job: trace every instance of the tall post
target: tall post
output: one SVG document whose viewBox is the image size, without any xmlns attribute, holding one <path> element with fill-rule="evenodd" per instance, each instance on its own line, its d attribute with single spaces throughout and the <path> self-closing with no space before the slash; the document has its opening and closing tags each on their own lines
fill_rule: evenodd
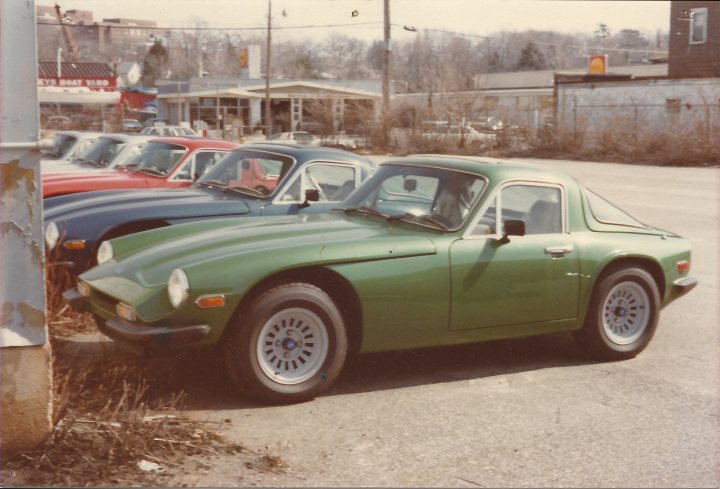
<svg viewBox="0 0 720 489">
<path fill-rule="evenodd" d="M 57 86 L 60 86 L 60 82 L 62 75 L 62 53 L 63 49 L 60 47 L 58 47 L 57 54 Z"/>
<path fill-rule="evenodd" d="M 390 75 L 390 13 L 389 0 L 384 0 L 384 46 L 385 44 L 383 63 L 383 76 L 382 127 L 382 146 L 387 148 L 389 140 L 389 99 L 390 85 L 389 81 Z"/>
<path fill-rule="evenodd" d="M 266 78 L 265 101 L 265 114 L 266 134 L 266 138 L 269 138 L 272 132 L 271 110 L 270 103 L 270 91 L 271 69 L 271 0 L 268 0 L 268 13 L 267 36 L 267 46 L 266 69 Z"/>
<path fill-rule="evenodd" d="M 6 460 L 11 453 L 32 449 L 50 434 L 52 429 L 52 388 L 51 349 L 48 338 L 45 292 L 45 257 L 41 192 L 38 114 L 36 27 L 35 1 L 0 1 L 0 68 L 0 151 L 0 380 L 0 411 L 2 418 L 0 425 L 0 460 Z"/>
</svg>

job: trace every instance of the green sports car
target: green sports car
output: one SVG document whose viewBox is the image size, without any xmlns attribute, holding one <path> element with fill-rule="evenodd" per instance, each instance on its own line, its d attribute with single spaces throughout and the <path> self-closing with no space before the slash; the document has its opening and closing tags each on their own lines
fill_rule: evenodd
<svg viewBox="0 0 720 489">
<path fill-rule="evenodd" d="M 595 360 L 631 359 L 648 345 L 656 329 L 660 309 L 693 288 L 698 282 L 689 276 L 690 242 L 675 234 L 643 224 L 564 174 L 527 164 L 500 163 L 478 158 L 418 154 L 386 162 L 336 209 L 327 214 L 206 220 L 143 232 L 104 242 L 98 252 L 98 266 L 81 275 L 77 288 L 65 291 L 65 299 L 76 309 L 92 312 L 102 332 L 137 353 L 217 346 L 238 389 L 251 398 L 268 404 L 309 400 L 333 384 L 350 354 L 457 344 L 572 330 L 579 344 Z"/>
</svg>

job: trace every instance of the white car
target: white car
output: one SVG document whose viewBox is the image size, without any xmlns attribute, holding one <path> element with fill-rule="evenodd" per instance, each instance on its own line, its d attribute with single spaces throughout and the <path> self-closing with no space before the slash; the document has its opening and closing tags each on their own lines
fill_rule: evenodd
<svg viewBox="0 0 720 489">
<path fill-rule="evenodd" d="M 183 126 L 173 126 L 165 125 L 163 126 L 151 126 L 143 128 L 139 133 L 143 135 L 166 136 L 198 136 L 198 134 L 191 128 Z"/>
<path fill-rule="evenodd" d="M 102 133 L 100 132 L 78 131 L 64 131 L 55 133 L 52 137 L 54 145 L 52 149 L 42 151 L 41 163 L 43 167 L 50 165 L 66 163 L 71 161 L 90 146 Z"/>
<path fill-rule="evenodd" d="M 115 134 L 102 134 L 88 147 L 71 161 L 41 163 L 41 173 L 68 173 L 89 172 L 112 169 L 116 167 L 132 163 L 146 142 L 157 137 L 151 136 L 119 133 Z"/>
<path fill-rule="evenodd" d="M 335 136 L 318 138 L 305 131 L 295 131 L 291 132 L 284 132 L 272 134 L 268 139 L 269 142 L 279 142 L 303 144 L 318 146 L 335 147 L 343 149 L 354 149 L 358 146 L 356 141 L 350 138 L 339 136 Z"/>
</svg>

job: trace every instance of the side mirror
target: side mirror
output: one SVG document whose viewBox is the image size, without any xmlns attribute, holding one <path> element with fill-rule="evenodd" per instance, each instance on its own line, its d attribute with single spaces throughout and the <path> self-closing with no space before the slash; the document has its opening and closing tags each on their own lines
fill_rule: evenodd
<svg viewBox="0 0 720 489">
<path fill-rule="evenodd" d="M 305 208 L 310 206 L 309 202 L 315 202 L 319 201 L 319 191 L 316 189 L 306 189 L 305 192 L 305 200 L 300 206 L 301 208 Z"/>
<path fill-rule="evenodd" d="M 501 243 L 509 243 L 509 236 L 525 236 L 525 225 L 524 221 L 520 220 L 505 220 L 504 223 L 504 232 L 502 237 L 500 240 Z"/>
</svg>

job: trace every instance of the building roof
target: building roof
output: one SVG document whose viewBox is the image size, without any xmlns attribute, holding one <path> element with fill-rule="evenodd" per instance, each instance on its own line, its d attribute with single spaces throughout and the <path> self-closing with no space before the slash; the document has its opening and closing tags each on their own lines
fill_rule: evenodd
<svg viewBox="0 0 720 489">
<path fill-rule="evenodd" d="M 62 78 L 114 78 L 115 74 L 109 64 L 105 63 L 75 63 L 63 62 L 61 65 Z M 58 74 L 56 62 L 38 62 L 38 74 L 39 78 L 56 78 Z"/>
<path fill-rule="evenodd" d="M 475 88 L 485 90 L 544 88 L 553 88 L 555 74 L 587 74 L 587 69 L 561 70 L 559 71 L 549 70 L 497 73 L 478 75 L 474 77 Z M 651 77 L 668 76 L 668 63 L 653 64 L 634 65 L 611 67 L 607 70 L 609 75 L 630 75 L 634 77 Z"/>
</svg>

